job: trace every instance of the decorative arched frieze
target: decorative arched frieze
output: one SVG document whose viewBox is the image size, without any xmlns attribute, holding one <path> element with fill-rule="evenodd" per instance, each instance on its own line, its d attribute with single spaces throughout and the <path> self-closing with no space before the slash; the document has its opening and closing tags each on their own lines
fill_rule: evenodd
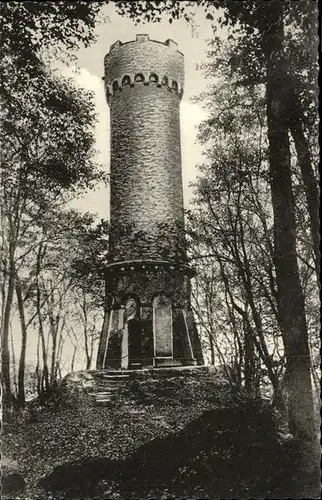
<svg viewBox="0 0 322 500">
<path fill-rule="evenodd" d="M 178 92 L 178 88 L 179 89 L 177 81 L 173 80 L 171 86 L 172 89 Z"/>
<path fill-rule="evenodd" d="M 165 86 L 171 91 L 175 91 L 181 97 L 183 93 L 183 89 L 182 85 L 175 80 L 171 80 L 168 76 L 164 75 L 161 79 L 157 73 L 153 72 L 145 74 L 141 72 L 133 74 L 128 73 L 113 81 L 109 83 L 105 83 L 105 88 L 107 100 L 109 100 L 110 95 L 114 95 L 117 90 L 121 91 L 125 87 L 129 86 L 134 87 L 136 83 L 142 83 L 147 86 L 150 84 L 156 84 L 157 87 Z"/>
<path fill-rule="evenodd" d="M 134 82 L 138 83 L 139 82 L 145 82 L 145 77 L 143 73 L 138 73 L 136 74 L 135 74 L 134 78 Z"/>
<path fill-rule="evenodd" d="M 159 82 L 159 78 L 157 74 L 155 73 L 151 73 L 149 77 L 149 82 L 153 83 L 157 83 Z"/>
<path fill-rule="evenodd" d="M 169 82 L 169 80 L 167 76 L 164 76 L 162 80 L 162 85 L 164 85 L 168 86 Z"/>
<path fill-rule="evenodd" d="M 131 79 L 130 75 L 124 75 L 121 82 L 122 87 L 129 85 L 131 85 L 132 82 Z"/>
<path fill-rule="evenodd" d="M 119 88 L 119 84 L 118 80 L 114 80 L 112 84 L 112 89 L 114 94 Z"/>
</svg>

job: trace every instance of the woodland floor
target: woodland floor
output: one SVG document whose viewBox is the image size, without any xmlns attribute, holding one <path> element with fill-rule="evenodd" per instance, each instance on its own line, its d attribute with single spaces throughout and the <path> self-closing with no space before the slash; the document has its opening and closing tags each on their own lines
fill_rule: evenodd
<svg viewBox="0 0 322 500">
<path fill-rule="evenodd" d="M 2 452 L 4 459 L 4 473 L 13 472 L 25 480 L 25 489 L 19 492 L 17 486 L 8 484 L 3 491 L 3 499 L 86 499 L 90 500 L 159 499 L 178 498 L 183 499 L 320 498 L 319 452 L 292 439 L 278 436 L 276 421 L 268 405 L 257 401 L 252 401 L 226 387 L 215 387 L 203 379 L 202 388 L 196 381 L 190 380 L 188 390 L 184 390 L 176 380 L 158 382 L 158 398 L 152 396 L 157 387 L 147 381 L 138 383 L 132 388 L 137 398 L 130 401 L 122 397 L 110 408 L 96 407 L 87 393 L 67 401 L 54 399 L 44 408 L 38 408 L 34 402 L 23 416 L 4 425 Z M 168 396 L 169 383 L 177 397 Z"/>
</svg>

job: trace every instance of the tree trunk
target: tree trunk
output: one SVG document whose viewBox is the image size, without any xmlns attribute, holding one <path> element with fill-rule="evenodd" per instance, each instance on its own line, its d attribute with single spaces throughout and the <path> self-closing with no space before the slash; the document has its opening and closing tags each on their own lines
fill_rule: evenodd
<svg viewBox="0 0 322 500">
<path fill-rule="evenodd" d="M 75 345 L 74 348 L 71 362 L 71 366 L 70 371 L 72 372 L 74 371 L 74 367 L 76 355 L 77 349 L 77 345 Z"/>
<path fill-rule="evenodd" d="M 47 358 L 47 352 L 44 332 L 43 327 L 43 323 L 41 314 L 40 295 L 41 293 L 39 287 L 39 283 L 37 283 L 37 311 L 39 327 L 39 333 L 41 344 L 42 353 L 43 367 L 42 381 L 41 385 L 42 385 L 42 390 L 48 391 L 49 387 L 49 374 Z"/>
<path fill-rule="evenodd" d="M 99 343 L 97 356 L 96 369 L 100 370 L 104 368 L 103 365 L 104 357 L 106 348 L 106 344 L 108 335 L 109 319 L 110 317 L 111 305 L 108 300 L 106 300 L 102 330 Z"/>
<path fill-rule="evenodd" d="M 4 310 L 3 322 L 2 327 L 2 339 L 1 343 L 2 353 L 2 381 L 3 387 L 2 402 L 5 408 L 9 408 L 12 402 L 12 398 L 10 376 L 10 363 L 9 340 L 9 333 L 11 312 L 13 300 L 14 290 L 14 273 L 15 271 L 13 262 L 11 262 L 10 267 L 8 281 L 7 295 Z"/>
<path fill-rule="evenodd" d="M 91 356 L 89 343 L 88 332 L 89 334 L 88 324 L 87 305 L 86 298 L 86 294 L 83 289 L 82 294 L 82 307 L 81 305 L 83 316 L 82 320 L 83 322 L 84 344 L 84 348 L 86 357 L 86 370 L 89 370 L 91 365 Z"/>
<path fill-rule="evenodd" d="M 84 343 L 86 359 L 86 370 L 89 370 L 91 365 L 91 361 L 90 350 L 88 344 L 88 334 L 87 327 L 88 326 L 84 327 Z"/>
<path fill-rule="evenodd" d="M 35 372 L 36 372 L 37 380 L 37 392 L 40 400 L 42 397 L 42 386 L 41 381 L 40 364 L 40 332 L 38 332 L 37 349 L 37 360 Z"/>
<path fill-rule="evenodd" d="M 213 334 L 211 333 L 210 332 L 208 336 L 209 340 L 210 348 L 211 361 L 211 365 L 214 365 L 215 363 L 215 351 L 213 338 Z"/>
<path fill-rule="evenodd" d="M 245 386 L 246 392 L 250 395 L 255 397 L 258 396 L 259 390 L 258 384 L 257 369 L 257 362 L 255 354 L 255 348 L 253 340 L 253 336 L 248 319 L 243 318 L 244 328 L 244 361 L 245 365 L 244 370 L 245 382 Z"/>
<path fill-rule="evenodd" d="M 12 369 L 13 377 L 14 395 L 17 396 L 18 392 L 17 372 L 16 371 L 16 361 L 14 345 L 13 338 L 12 329 L 10 326 L 10 333 L 11 349 Z"/>
<path fill-rule="evenodd" d="M 286 80 L 283 59 L 283 3 L 278 1 L 271 1 L 267 11 L 267 38 L 265 46 L 267 59 L 267 114 L 271 192 L 274 217 L 274 260 L 276 271 L 280 317 L 283 327 L 283 337 L 286 360 L 286 375 L 288 398 L 288 414 L 290 430 L 296 436 L 312 439 L 314 434 L 314 423 L 312 390 L 310 370 L 310 356 L 308 344 L 308 337 L 303 294 L 300 282 L 296 248 L 296 231 L 294 198 L 292 190 L 288 128 L 287 118 L 285 114 L 285 102 L 288 98 Z"/>
<path fill-rule="evenodd" d="M 41 391 L 43 396 L 44 391 L 49 391 L 49 379 L 48 360 L 45 338 L 43 326 L 42 314 L 41 307 L 42 309 L 41 300 L 41 295 L 40 282 L 39 284 L 41 265 L 42 259 L 45 253 L 46 248 L 43 249 L 43 245 L 41 242 L 38 249 L 37 258 L 37 280 L 36 284 L 37 288 L 36 293 L 36 305 L 37 313 L 39 328 L 39 334 L 41 343 L 43 363 L 43 370 L 41 380 Z"/>
<path fill-rule="evenodd" d="M 22 296 L 21 283 L 19 278 L 16 274 L 15 285 L 16 293 L 19 313 L 21 328 L 21 347 L 19 363 L 18 376 L 18 403 L 19 407 L 23 407 L 25 404 L 25 388 L 24 384 L 25 380 L 25 361 L 26 357 L 27 335 L 27 331 L 25 317 L 23 300 Z"/>
<path fill-rule="evenodd" d="M 56 366 L 57 344 L 58 326 L 56 323 L 53 316 L 52 311 L 49 313 L 50 333 L 51 331 L 52 345 L 51 361 L 50 372 L 50 386 L 52 387 L 54 383 L 56 376 Z"/>
<path fill-rule="evenodd" d="M 64 341 L 63 335 L 62 333 L 65 326 L 65 319 L 64 317 L 58 334 L 59 339 L 58 343 L 56 361 L 54 376 L 54 384 L 57 384 L 58 377 L 61 378 L 61 362 L 63 349 Z"/>
<path fill-rule="evenodd" d="M 320 279 L 320 254 L 319 245 L 320 241 L 319 230 L 319 199 L 318 184 L 313 171 L 308 144 L 304 133 L 302 124 L 299 116 L 295 116 L 293 111 L 293 117 L 290 123 L 290 129 L 294 142 L 303 181 L 305 189 L 307 206 L 310 219 L 310 224 L 315 260 L 316 271 L 318 283 Z M 298 106 L 297 100 L 294 98 L 293 104 Z"/>
</svg>

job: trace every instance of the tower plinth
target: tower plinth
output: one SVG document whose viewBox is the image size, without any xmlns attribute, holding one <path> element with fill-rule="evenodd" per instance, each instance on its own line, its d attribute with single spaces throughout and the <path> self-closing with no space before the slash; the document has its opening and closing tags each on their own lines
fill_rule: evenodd
<svg viewBox="0 0 322 500">
<path fill-rule="evenodd" d="M 110 108 L 111 138 L 110 205 L 110 220 L 109 263 L 105 269 L 106 287 L 106 311 L 97 360 L 98 368 L 134 368 L 160 366 L 173 366 L 203 364 L 203 359 L 200 344 L 190 305 L 190 279 L 192 272 L 186 262 L 180 134 L 180 102 L 183 94 L 184 78 L 184 57 L 173 40 L 168 40 L 164 43 L 150 40 L 148 35 L 137 35 L 136 41 L 123 43 L 118 41 L 113 44 L 104 61 L 105 73 L 104 78 L 107 102 Z"/>
</svg>

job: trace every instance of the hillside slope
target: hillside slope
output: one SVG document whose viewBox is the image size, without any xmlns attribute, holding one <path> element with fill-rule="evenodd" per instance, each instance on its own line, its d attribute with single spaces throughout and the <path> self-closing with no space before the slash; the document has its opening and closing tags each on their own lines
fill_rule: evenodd
<svg viewBox="0 0 322 500">
<path fill-rule="evenodd" d="M 214 373 L 200 370 L 177 375 L 170 371 L 161 377 L 148 373 L 135 377 L 116 395 L 114 403 L 104 407 L 95 405 L 95 373 L 84 373 L 67 377 L 45 408 L 38 408 L 35 402 L 19 420 L 5 426 L 2 450 L 9 464 L 8 471 L 20 474 L 26 484 L 24 491 L 7 490 L 7 498 L 53 499 L 66 498 L 82 499 L 169 498 L 314 498 L 319 496 L 319 466 L 317 457 L 312 450 L 305 450 L 289 436 L 287 440 L 279 437 L 275 416 L 266 403 L 251 400 L 223 383 Z"/>
</svg>

